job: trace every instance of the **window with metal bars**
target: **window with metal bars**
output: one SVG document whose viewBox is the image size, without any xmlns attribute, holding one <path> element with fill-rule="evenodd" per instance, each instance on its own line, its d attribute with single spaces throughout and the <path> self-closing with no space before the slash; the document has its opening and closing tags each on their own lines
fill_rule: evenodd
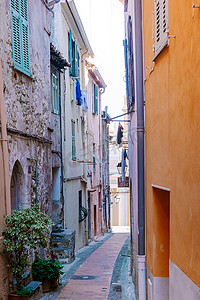
<svg viewBox="0 0 200 300">
<path fill-rule="evenodd" d="M 14 67 L 27 75 L 31 76 L 30 64 L 29 45 L 29 39 L 28 16 L 28 0 L 11 0 L 11 14 L 12 36 L 12 51 L 13 61 Z"/>
<path fill-rule="evenodd" d="M 168 18 L 168 0 L 155 0 L 155 59 L 161 51 L 168 45 L 168 33 L 169 29 Z"/>
<path fill-rule="evenodd" d="M 73 120 L 71 120 L 72 130 L 72 160 L 76 160 L 76 151 L 75 136 L 75 121 Z"/>
</svg>

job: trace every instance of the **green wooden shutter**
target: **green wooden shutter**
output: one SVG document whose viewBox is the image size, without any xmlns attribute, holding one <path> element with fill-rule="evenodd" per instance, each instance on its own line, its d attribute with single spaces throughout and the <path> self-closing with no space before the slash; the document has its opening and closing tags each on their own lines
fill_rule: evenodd
<svg viewBox="0 0 200 300">
<path fill-rule="evenodd" d="M 18 69 L 24 73 L 28 75 L 31 75 L 30 68 L 29 41 L 28 16 L 28 0 L 11 0 L 11 11 L 12 33 L 12 43 L 13 59 L 14 67 Z"/>
<path fill-rule="evenodd" d="M 75 72 L 74 73 L 75 77 L 79 77 L 79 60 L 80 58 L 77 45 L 75 42 Z"/>
<path fill-rule="evenodd" d="M 96 165 L 95 152 L 95 144 L 93 144 L 93 170 L 96 171 Z"/>
<path fill-rule="evenodd" d="M 75 76 L 75 43 L 76 42 L 72 41 L 72 63 L 71 74 L 74 78 Z"/>
<path fill-rule="evenodd" d="M 74 72 L 75 70 L 74 74 L 76 78 L 77 76 L 77 67 L 78 69 L 77 60 L 77 45 L 75 42 L 75 51 L 74 55 L 75 65 L 75 69 Z"/>
<path fill-rule="evenodd" d="M 69 32 L 69 60 L 71 64 L 70 73 L 71 76 L 73 73 L 73 43 L 71 29 Z"/>
<path fill-rule="evenodd" d="M 98 86 L 96 85 L 94 85 L 94 113 L 97 114 L 98 114 Z"/>
<path fill-rule="evenodd" d="M 21 35 L 21 31 L 20 12 L 20 0 L 12 0 L 11 3 L 11 14 L 12 32 L 12 45 L 13 57 L 13 61 L 14 65 L 17 69 L 22 70 L 22 52 Z"/>
<path fill-rule="evenodd" d="M 80 77 L 80 58 L 78 50 L 77 53 L 77 77 Z"/>
<path fill-rule="evenodd" d="M 75 160 L 76 160 L 76 152 L 75 137 L 75 121 L 73 120 L 71 120 L 72 128 L 72 159 Z"/>
</svg>

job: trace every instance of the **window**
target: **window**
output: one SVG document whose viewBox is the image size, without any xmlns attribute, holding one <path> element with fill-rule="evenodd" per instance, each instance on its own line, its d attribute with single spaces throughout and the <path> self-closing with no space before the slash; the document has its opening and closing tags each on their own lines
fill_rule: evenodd
<svg viewBox="0 0 200 300">
<path fill-rule="evenodd" d="M 51 74 L 52 82 L 52 97 L 53 111 L 55 114 L 59 114 L 59 82 L 58 78 L 59 74 L 57 77 L 54 73 Z"/>
<path fill-rule="evenodd" d="M 155 57 L 157 57 L 160 52 L 168 45 L 168 30 L 169 26 L 168 21 L 168 0 L 155 0 Z"/>
<path fill-rule="evenodd" d="M 93 86 L 93 102 L 92 109 L 94 114 L 98 115 L 98 87 L 95 83 Z"/>
<path fill-rule="evenodd" d="M 93 144 L 93 167 L 94 173 L 96 170 L 96 165 L 95 152 L 95 144 Z"/>
<path fill-rule="evenodd" d="M 70 76 L 79 78 L 80 76 L 80 58 L 77 45 L 75 41 L 73 41 L 71 31 L 70 29 L 68 36 L 69 38 L 69 60 L 71 64 L 70 72 Z"/>
<path fill-rule="evenodd" d="M 88 214 L 88 212 L 86 208 L 82 206 L 82 190 L 80 190 L 79 193 L 79 222 L 81 222 L 85 220 Z"/>
<path fill-rule="evenodd" d="M 82 219 L 82 190 L 80 190 L 79 193 L 79 221 L 83 220 Z"/>
<path fill-rule="evenodd" d="M 75 121 L 73 120 L 71 120 L 72 128 L 72 160 L 76 160 L 76 152 L 75 137 Z"/>
<path fill-rule="evenodd" d="M 13 61 L 14 67 L 27 75 L 31 76 L 30 64 L 29 49 L 29 39 L 28 16 L 28 0 L 11 0 L 11 13 L 12 35 L 12 51 Z"/>
</svg>

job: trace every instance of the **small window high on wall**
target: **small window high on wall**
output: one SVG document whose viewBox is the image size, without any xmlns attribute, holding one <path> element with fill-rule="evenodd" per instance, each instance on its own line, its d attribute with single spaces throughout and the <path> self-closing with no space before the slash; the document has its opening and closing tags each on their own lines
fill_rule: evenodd
<svg viewBox="0 0 200 300">
<path fill-rule="evenodd" d="M 59 105 L 59 73 L 57 72 L 53 72 L 51 73 L 52 89 L 52 99 L 53 111 L 55 114 L 59 114 L 60 110 Z"/>
</svg>

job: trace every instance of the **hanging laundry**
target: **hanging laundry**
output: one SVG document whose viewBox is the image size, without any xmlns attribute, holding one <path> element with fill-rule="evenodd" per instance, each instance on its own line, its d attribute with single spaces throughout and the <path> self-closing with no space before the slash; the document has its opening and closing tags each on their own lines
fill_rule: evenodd
<svg viewBox="0 0 200 300">
<path fill-rule="evenodd" d="M 73 102 L 76 102 L 76 79 L 73 79 Z"/>
<path fill-rule="evenodd" d="M 76 95 L 77 105 L 81 106 L 82 102 L 82 92 L 81 92 L 79 80 L 77 80 L 76 85 Z"/>
<path fill-rule="evenodd" d="M 73 95 L 74 83 L 73 79 L 70 77 L 70 97 L 71 103 L 73 100 Z"/>
<path fill-rule="evenodd" d="M 126 149 L 122 149 L 122 159 L 121 163 L 122 171 L 122 179 L 123 183 L 125 180 L 125 176 L 127 165 L 126 161 L 127 155 Z"/>
<path fill-rule="evenodd" d="M 84 112 L 87 112 L 88 110 L 88 96 L 87 91 L 82 91 L 82 96 L 83 106 Z"/>
</svg>

